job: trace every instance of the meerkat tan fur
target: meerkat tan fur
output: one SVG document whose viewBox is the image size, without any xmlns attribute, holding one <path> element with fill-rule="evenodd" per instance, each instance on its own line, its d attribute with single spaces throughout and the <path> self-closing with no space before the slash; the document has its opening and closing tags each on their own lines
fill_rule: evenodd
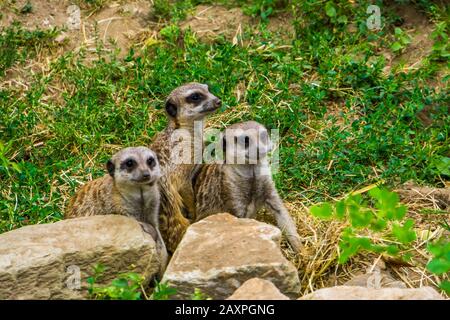
<svg viewBox="0 0 450 320">
<path fill-rule="evenodd" d="M 271 176 L 271 172 L 267 157 L 267 153 L 271 150 L 272 146 L 267 130 L 263 125 L 253 121 L 249 121 L 230 126 L 226 129 L 223 137 L 225 156 L 225 164 L 205 164 L 193 179 L 196 204 L 195 213 L 197 221 L 207 216 L 218 213 L 227 212 L 241 218 L 255 218 L 256 214 L 260 209 L 265 208 L 274 215 L 278 226 L 285 234 L 291 246 L 298 252 L 301 248 L 301 241 L 294 222 L 284 205 L 277 191 Z"/>
<path fill-rule="evenodd" d="M 163 132 L 159 133 L 152 144 L 151 149 L 156 151 L 160 161 L 162 176 L 159 182 L 161 195 L 160 221 L 161 231 L 169 251 L 174 252 L 190 223 L 184 215 L 194 211 L 194 196 L 191 180 L 200 165 L 194 162 L 194 134 L 203 132 L 203 121 L 205 117 L 218 109 L 221 105 L 221 100 L 209 92 L 207 85 L 196 83 L 188 83 L 173 90 L 166 100 L 165 109 L 170 122 Z M 188 160 L 182 163 L 174 160 L 180 147 L 184 148 L 183 152 L 188 152 Z M 185 144 L 186 138 L 191 142 L 187 145 Z M 180 136 L 184 138 L 179 140 Z"/>
<path fill-rule="evenodd" d="M 129 147 L 121 150 L 112 156 L 106 166 L 109 174 L 87 183 L 79 190 L 71 200 L 65 213 L 65 218 L 72 218 L 84 216 L 115 214 L 129 216 L 134 218 L 141 222 L 152 225 L 156 232 L 156 241 L 161 253 L 163 269 L 167 261 L 167 254 L 165 245 L 159 229 L 159 216 L 160 196 L 157 182 L 161 176 L 160 166 L 155 152 L 146 147 Z"/>
</svg>

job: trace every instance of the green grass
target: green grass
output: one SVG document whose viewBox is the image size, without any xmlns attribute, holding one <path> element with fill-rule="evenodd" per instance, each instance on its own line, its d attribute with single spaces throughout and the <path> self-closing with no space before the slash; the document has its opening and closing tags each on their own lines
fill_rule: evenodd
<svg viewBox="0 0 450 320">
<path fill-rule="evenodd" d="M 337 16 L 346 15 L 347 22 L 327 16 L 324 6 L 316 1 L 299 1 L 295 3 L 298 19 L 293 21 L 296 33 L 292 39 L 267 30 L 264 19 L 253 28 L 245 31 L 243 37 L 248 46 L 236 46 L 220 37 L 210 44 L 202 43 L 190 32 L 181 33 L 176 24 L 185 10 L 199 3 L 193 1 L 188 5 L 160 9 L 166 20 L 160 42 L 143 50 L 132 52 L 124 59 L 99 54 L 97 61 L 87 64 L 81 55 L 68 53 L 52 63 L 49 73 L 33 75 L 27 89 L 0 88 L 0 232 L 31 224 L 55 221 L 62 218 L 62 210 L 80 183 L 103 174 L 103 165 L 111 154 L 121 146 L 148 145 L 155 133 L 163 129 L 167 122 L 162 109 L 164 97 L 176 86 L 189 81 L 208 82 L 211 90 L 224 101 L 226 114 L 217 118 L 225 124 L 239 120 L 225 116 L 239 111 L 243 120 L 254 119 L 281 131 L 280 173 L 275 178 L 284 199 L 305 201 L 307 205 L 346 193 L 361 186 L 384 179 L 392 186 L 410 179 L 433 185 L 442 185 L 442 180 L 449 179 L 445 166 L 450 156 L 448 93 L 443 82 L 439 91 L 430 81 L 449 61 L 439 46 L 439 60 L 433 52 L 418 69 L 403 70 L 394 67 L 389 75 L 382 74 L 386 63 L 379 50 L 390 50 L 394 34 L 393 15 L 382 16 L 386 27 L 379 31 L 369 31 L 365 26 L 365 6 L 336 5 Z M 42 46 L 57 33 L 27 32 L 15 27 L 3 31 L 0 37 L 1 62 L 0 77 L 13 65 L 18 66 L 35 53 L 35 44 Z M 431 126 L 424 126 L 416 114 L 426 107 L 433 109 Z M 237 101 L 234 92 L 239 83 L 246 83 L 246 108 Z M 442 23 L 445 11 L 423 1 L 437 22 Z M 63 91 L 55 97 L 46 98 L 55 86 Z M 357 32 L 349 33 L 346 28 L 349 23 L 356 24 Z M 448 25 L 435 41 L 442 41 L 442 34 L 448 33 Z"/>
</svg>

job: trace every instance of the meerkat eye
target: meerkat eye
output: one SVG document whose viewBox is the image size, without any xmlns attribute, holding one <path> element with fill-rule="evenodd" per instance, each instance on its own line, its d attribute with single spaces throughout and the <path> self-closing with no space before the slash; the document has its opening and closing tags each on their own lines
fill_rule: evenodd
<svg viewBox="0 0 450 320">
<path fill-rule="evenodd" d="M 189 97 L 190 100 L 193 101 L 199 101 L 202 97 L 202 95 L 200 93 L 196 92 L 194 93 L 192 93 Z"/>
<path fill-rule="evenodd" d="M 133 159 L 129 159 L 125 162 L 125 166 L 128 168 L 132 168 L 135 164 L 135 161 Z"/>
<path fill-rule="evenodd" d="M 155 159 L 153 157 L 149 157 L 147 160 L 147 165 L 150 167 L 154 167 L 156 163 Z"/>
</svg>

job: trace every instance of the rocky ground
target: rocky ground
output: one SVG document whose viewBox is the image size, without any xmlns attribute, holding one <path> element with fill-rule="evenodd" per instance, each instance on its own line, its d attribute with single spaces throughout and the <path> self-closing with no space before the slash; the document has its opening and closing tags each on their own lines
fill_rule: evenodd
<svg viewBox="0 0 450 320">
<path fill-rule="evenodd" d="M 217 214 L 191 225 L 165 271 L 162 281 L 177 290 L 171 299 L 190 299 L 196 290 L 200 289 L 203 296 L 212 299 L 247 300 L 286 300 L 290 299 L 313 300 L 367 299 L 372 300 L 417 300 L 444 299 L 435 289 L 427 286 L 411 289 L 403 282 L 395 280 L 383 266 L 375 265 L 366 274 L 355 277 L 343 285 L 318 290 L 302 296 L 300 280 L 295 266 L 284 257 L 280 248 L 281 232 L 276 227 L 249 219 L 239 219 L 228 214 Z M 0 299 L 81 299 L 90 297 L 88 282 L 81 280 L 95 276 L 92 265 L 100 263 L 108 267 L 96 281 L 96 285 L 107 284 L 118 275 L 132 270 L 143 276 L 144 286 L 159 273 L 161 266 L 161 252 L 156 249 L 154 237 L 132 218 L 111 215 L 72 219 L 50 224 L 25 227 L 0 235 L 0 282 Z"/>
</svg>

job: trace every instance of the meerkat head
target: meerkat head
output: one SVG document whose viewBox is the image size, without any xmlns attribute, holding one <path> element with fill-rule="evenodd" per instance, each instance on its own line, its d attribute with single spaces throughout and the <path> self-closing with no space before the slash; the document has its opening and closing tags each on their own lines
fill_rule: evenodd
<svg viewBox="0 0 450 320">
<path fill-rule="evenodd" d="M 205 117 L 209 114 L 217 110 L 221 105 L 221 100 L 209 92 L 207 85 L 193 82 L 178 87 L 171 92 L 166 101 L 165 106 L 166 111 L 169 117 L 179 123 L 185 123 L 203 119 Z"/>
<path fill-rule="evenodd" d="M 161 177 L 160 167 L 156 153 L 147 147 L 130 147 L 121 150 L 112 156 L 112 157 L 106 164 L 108 172 L 114 179 L 116 183 L 130 185 L 152 185 Z"/>
<path fill-rule="evenodd" d="M 226 160 L 229 160 L 229 156 L 239 159 L 245 159 L 245 163 L 256 164 L 258 160 L 262 160 L 266 158 L 268 153 L 272 150 L 272 144 L 266 128 L 260 123 L 253 121 L 248 121 L 246 122 L 236 123 L 227 128 L 223 137 L 223 144 L 224 152 L 227 156 Z"/>
</svg>

